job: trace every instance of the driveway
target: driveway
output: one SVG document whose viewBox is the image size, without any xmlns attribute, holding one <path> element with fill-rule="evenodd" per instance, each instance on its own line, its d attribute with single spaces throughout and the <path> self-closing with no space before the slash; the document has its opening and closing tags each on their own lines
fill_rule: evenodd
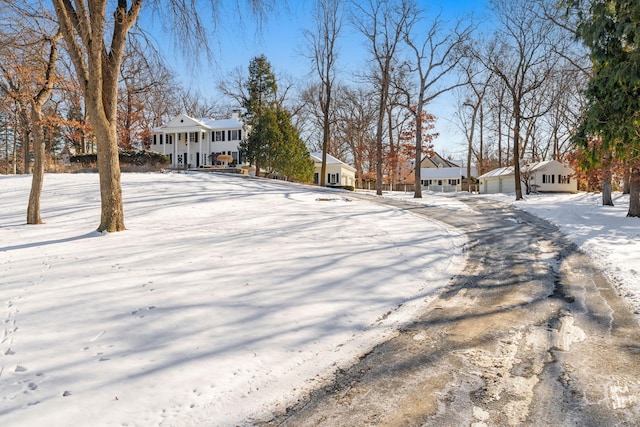
<svg viewBox="0 0 640 427">
<path fill-rule="evenodd" d="M 295 405 L 271 419 L 255 424 L 266 426 L 512 426 L 520 425 L 591 426 L 638 425 L 640 418 L 640 326 L 630 307 L 595 266 L 551 224 L 534 216 L 490 200 L 470 196 L 460 199 L 473 209 L 453 210 L 389 200 L 370 198 L 441 222 L 465 232 L 468 238 L 466 267 L 437 298 L 427 305 L 422 315 L 391 339 L 379 345 L 351 368 L 338 372 L 332 382 L 304 397 Z"/>
</svg>

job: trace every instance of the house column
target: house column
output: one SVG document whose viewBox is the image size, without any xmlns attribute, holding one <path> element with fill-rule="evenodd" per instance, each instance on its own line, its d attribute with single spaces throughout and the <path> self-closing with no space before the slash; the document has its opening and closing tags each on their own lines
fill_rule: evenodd
<svg viewBox="0 0 640 427">
<path fill-rule="evenodd" d="M 204 162 L 201 162 L 202 154 L 202 139 L 203 139 L 205 134 L 201 131 L 199 131 L 198 154 L 199 158 L 200 157 L 196 162 L 196 166 L 199 162 L 201 166 L 204 165 Z"/>
<path fill-rule="evenodd" d="M 209 156 L 211 152 L 211 140 L 213 139 L 214 131 L 210 131 L 208 135 L 207 142 L 207 150 L 205 154 L 205 158 L 207 162 L 209 162 Z M 211 159 L 210 158 L 211 162 L 210 164 L 213 164 L 213 159 Z"/>
<path fill-rule="evenodd" d="M 190 161 L 189 163 L 190 157 L 190 143 L 189 139 L 190 135 L 189 136 L 190 132 L 185 132 L 185 134 L 187 149 L 186 158 L 184 164 L 185 168 L 188 168 Z"/>
<path fill-rule="evenodd" d="M 177 164 L 178 156 L 177 158 L 178 140 L 178 134 L 176 131 L 173 135 L 173 139 L 172 143 L 173 147 L 173 162 L 172 160 L 173 165 L 177 167 L 178 163 Z"/>
</svg>

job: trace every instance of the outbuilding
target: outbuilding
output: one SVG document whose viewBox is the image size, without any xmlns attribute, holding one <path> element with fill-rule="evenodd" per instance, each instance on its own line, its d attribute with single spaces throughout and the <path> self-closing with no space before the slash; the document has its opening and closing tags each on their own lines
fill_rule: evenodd
<svg viewBox="0 0 640 427">
<path fill-rule="evenodd" d="M 574 173 L 573 169 L 555 160 L 545 161 L 527 164 L 521 166 L 521 179 L 524 192 L 528 188 L 532 193 L 541 192 L 547 192 L 545 193 L 557 192 L 573 193 L 577 192 L 577 180 L 573 177 Z M 488 194 L 497 193 L 510 193 L 515 192 L 515 172 L 513 166 L 494 169 L 478 177 L 480 193 Z"/>
<path fill-rule="evenodd" d="M 326 186 L 331 187 L 355 187 L 355 175 L 356 169 L 333 156 L 327 154 L 326 161 Z M 314 184 L 320 184 L 320 177 L 322 165 L 322 152 L 309 153 L 314 163 Z"/>
</svg>

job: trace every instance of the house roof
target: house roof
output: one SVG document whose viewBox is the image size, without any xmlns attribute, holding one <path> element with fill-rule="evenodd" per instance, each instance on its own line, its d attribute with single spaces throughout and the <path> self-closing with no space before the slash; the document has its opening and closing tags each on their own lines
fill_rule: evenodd
<svg viewBox="0 0 640 427">
<path fill-rule="evenodd" d="M 484 174 L 479 176 L 478 178 L 485 178 L 503 176 L 513 175 L 514 173 L 514 167 L 512 166 L 507 166 L 509 167 L 505 167 L 494 169 Z"/>
<path fill-rule="evenodd" d="M 549 161 L 544 161 L 525 165 L 523 168 L 531 172 L 541 169 L 544 169 L 546 166 L 555 162 L 560 163 L 554 160 L 547 160 Z"/>
<path fill-rule="evenodd" d="M 326 158 L 327 164 L 337 164 L 352 170 L 355 171 L 355 170 L 356 169 L 351 166 L 331 155 L 327 153 L 327 157 Z M 312 159 L 315 163 L 322 163 L 322 152 L 312 152 L 314 153 L 310 153 L 310 155 Z"/>
<path fill-rule="evenodd" d="M 537 162 L 526 164 L 521 166 L 521 170 L 524 172 L 533 172 L 544 169 L 548 166 L 552 164 L 562 164 L 556 160 L 549 160 L 545 161 Z M 479 178 L 487 178 L 492 177 L 514 175 L 514 166 L 509 166 L 492 170 L 478 177 Z"/>
<path fill-rule="evenodd" d="M 425 156 L 421 163 L 421 168 L 446 168 L 453 167 L 455 168 L 459 166 L 452 162 L 444 158 L 437 153 L 433 152 L 435 153 L 431 156 Z"/>
<path fill-rule="evenodd" d="M 237 129 L 243 127 L 243 123 L 235 118 L 221 119 L 204 118 L 199 120 L 206 124 L 209 128 L 214 129 Z"/>
<path fill-rule="evenodd" d="M 194 118 L 184 114 L 180 114 L 162 125 L 153 129 L 154 132 L 161 132 L 164 130 L 169 129 L 189 127 L 199 127 L 205 130 L 237 129 L 243 128 L 243 123 L 236 118 L 235 117 L 226 119 L 215 119 L 207 117 L 203 118 Z"/>
</svg>

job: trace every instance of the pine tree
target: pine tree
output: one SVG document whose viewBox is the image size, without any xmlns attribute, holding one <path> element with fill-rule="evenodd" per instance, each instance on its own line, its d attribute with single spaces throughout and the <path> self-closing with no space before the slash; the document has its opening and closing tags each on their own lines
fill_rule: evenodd
<svg viewBox="0 0 640 427">
<path fill-rule="evenodd" d="M 610 1 L 600 0 L 592 0 L 587 9 L 583 8 L 583 3 L 578 0 L 571 3 L 578 10 L 579 20 L 579 34 L 589 50 L 592 63 L 592 76 L 585 94 L 587 101 L 581 124 L 573 138 L 579 150 L 594 150 L 594 145 L 588 143 L 595 138 L 599 138 L 602 142 L 597 147 L 598 152 L 592 153 L 591 158 L 596 160 L 594 166 L 601 166 L 600 159 L 612 157 L 630 164 L 630 202 L 627 216 L 640 217 L 640 19 L 640 4 L 635 0 Z"/>
</svg>

